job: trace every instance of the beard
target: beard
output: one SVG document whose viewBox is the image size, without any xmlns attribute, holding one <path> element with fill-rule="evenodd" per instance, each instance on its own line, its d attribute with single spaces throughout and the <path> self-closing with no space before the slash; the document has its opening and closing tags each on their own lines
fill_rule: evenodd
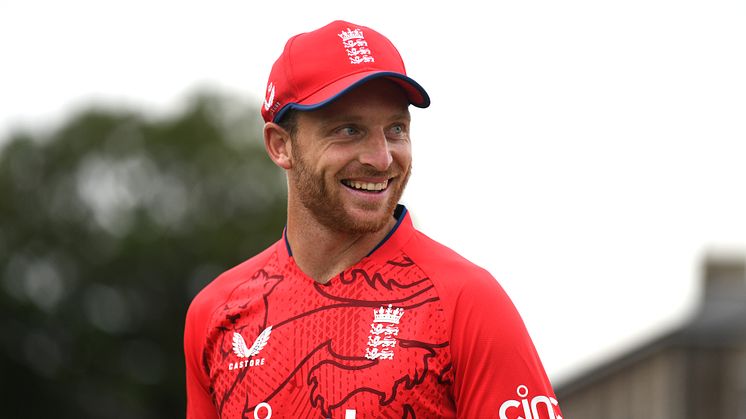
<svg viewBox="0 0 746 419">
<path fill-rule="evenodd" d="M 296 173 L 294 185 L 290 186 L 295 189 L 301 203 L 319 223 L 334 231 L 350 234 L 362 234 L 378 232 L 388 224 L 393 216 L 396 207 L 402 195 L 411 173 L 411 164 L 405 170 L 395 163 L 386 172 L 381 172 L 367 166 L 362 166 L 358 169 L 346 171 L 336 176 L 334 180 L 335 184 L 329 184 L 322 174 L 315 173 L 311 167 L 299 152 L 293 166 Z M 394 182 L 389 182 L 388 188 L 393 188 L 385 205 L 385 211 L 377 216 L 355 217 L 346 210 L 339 188 L 345 187 L 340 180 L 352 177 L 377 177 L 396 178 Z M 380 206 L 375 204 L 360 204 L 362 209 L 367 210 L 372 214 Z"/>
</svg>

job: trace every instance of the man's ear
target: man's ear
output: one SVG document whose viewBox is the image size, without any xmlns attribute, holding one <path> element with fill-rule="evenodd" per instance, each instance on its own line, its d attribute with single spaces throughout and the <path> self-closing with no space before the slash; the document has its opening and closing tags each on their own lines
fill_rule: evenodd
<svg viewBox="0 0 746 419">
<path fill-rule="evenodd" d="M 292 149 L 291 142 L 289 133 L 277 124 L 272 122 L 267 122 L 264 127 L 263 131 L 265 147 L 271 160 L 278 166 L 287 170 L 292 167 L 291 159 Z"/>
</svg>

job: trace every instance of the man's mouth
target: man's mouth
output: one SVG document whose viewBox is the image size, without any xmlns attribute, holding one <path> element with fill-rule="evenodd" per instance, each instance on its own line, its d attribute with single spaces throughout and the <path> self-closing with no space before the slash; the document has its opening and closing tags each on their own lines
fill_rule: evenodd
<svg viewBox="0 0 746 419">
<path fill-rule="evenodd" d="M 347 179 L 342 179 L 341 183 L 351 189 L 372 192 L 381 192 L 387 188 L 390 180 L 385 180 L 382 182 L 366 182 Z"/>
</svg>

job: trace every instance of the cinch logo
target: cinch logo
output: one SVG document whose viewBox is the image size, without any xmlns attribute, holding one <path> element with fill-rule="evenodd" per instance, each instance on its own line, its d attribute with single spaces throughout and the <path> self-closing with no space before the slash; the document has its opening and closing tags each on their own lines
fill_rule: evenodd
<svg viewBox="0 0 746 419">
<path fill-rule="evenodd" d="M 562 419 L 562 416 L 555 414 L 554 406 L 558 406 L 558 402 L 556 399 L 542 395 L 536 396 L 529 400 L 526 398 L 529 393 L 528 387 L 520 384 L 517 388 L 517 394 L 521 399 L 520 401 L 516 400 L 508 400 L 503 403 L 499 410 L 499 419 L 540 419 L 543 417 L 539 415 L 539 410 L 546 412 L 546 416 L 550 419 Z M 522 407 L 522 412 L 515 410 Z M 525 416 L 517 416 L 522 413 Z M 510 417 L 507 413 L 511 413 Z"/>
<path fill-rule="evenodd" d="M 266 346 L 270 336 L 272 326 L 269 326 L 257 337 L 250 348 L 247 345 L 241 334 L 237 332 L 234 332 L 233 339 L 233 350 L 236 356 L 240 358 L 249 358 L 258 355 L 262 349 Z M 249 367 L 257 366 L 265 364 L 265 358 L 256 359 L 255 357 L 251 359 L 244 360 L 237 362 L 233 362 L 229 363 L 229 371 Z"/>
</svg>

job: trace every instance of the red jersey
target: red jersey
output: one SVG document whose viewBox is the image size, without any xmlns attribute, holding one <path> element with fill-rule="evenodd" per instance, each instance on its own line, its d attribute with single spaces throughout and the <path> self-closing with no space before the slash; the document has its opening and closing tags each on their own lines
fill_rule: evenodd
<svg viewBox="0 0 746 419">
<path fill-rule="evenodd" d="M 300 271 L 284 238 L 261 253 L 218 277 L 194 298 L 187 315 L 185 337 L 188 418 L 420 418 L 479 417 L 539 419 L 561 418 L 558 403 L 524 323 L 507 295 L 490 274 L 415 229 L 405 208 L 400 206 L 397 226 L 373 252 L 325 284 L 318 283 Z"/>
</svg>

